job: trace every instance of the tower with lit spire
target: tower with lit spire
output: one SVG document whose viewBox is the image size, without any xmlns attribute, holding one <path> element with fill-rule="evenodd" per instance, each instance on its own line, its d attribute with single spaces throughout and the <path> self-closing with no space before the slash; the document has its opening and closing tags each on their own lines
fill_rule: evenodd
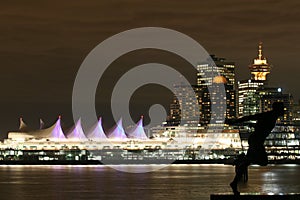
<svg viewBox="0 0 300 200">
<path fill-rule="evenodd" d="M 280 123 L 290 123 L 292 118 L 291 110 L 293 102 L 292 94 L 284 93 L 281 88 L 273 87 L 267 84 L 267 77 L 270 72 L 271 68 L 266 59 L 263 55 L 262 46 L 262 42 L 260 42 L 258 48 L 258 57 L 254 59 L 253 64 L 249 66 L 250 71 L 252 76 L 251 79 L 247 80 L 238 81 L 238 111 L 239 117 L 241 117 L 255 114 L 272 110 L 272 104 L 275 102 L 284 102 L 285 111 L 284 116 L 279 118 Z"/>
<path fill-rule="evenodd" d="M 263 58 L 262 47 L 262 42 L 260 42 L 258 48 L 258 57 L 254 59 L 254 60 L 253 64 L 249 66 L 251 72 L 252 78 L 252 80 L 265 81 L 267 80 L 267 76 L 270 72 L 270 66 L 267 62 L 267 60 L 264 56 Z"/>
</svg>

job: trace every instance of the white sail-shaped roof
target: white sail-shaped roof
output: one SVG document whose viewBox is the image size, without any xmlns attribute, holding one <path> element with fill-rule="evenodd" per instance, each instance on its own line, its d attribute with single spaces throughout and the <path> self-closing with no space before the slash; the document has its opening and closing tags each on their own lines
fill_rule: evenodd
<svg viewBox="0 0 300 200">
<path fill-rule="evenodd" d="M 110 133 L 108 136 L 108 138 L 113 139 L 126 139 L 127 137 L 123 128 L 122 123 L 122 119 L 120 119 L 117 123 L 114 129 Z"/>
<path fill-rule="evenodd" d="M 36 139 L 48 139 L 54 141 L 61 141 L 66 139 L 64 134 L 61 128 L 60 118 L 59 118 L 54 125 L 46 129 L 35 130 L 31 131 L 21 132 L 12 132 L 8 133 L 8 138 L 12 139 L 13 140 L 17 140 Z M 28 127 L 25 124 L 22 119 L 20 119 L 20 128 L 21 130 Z"/>
<path fill-rule="evenodd" d="M 90 130 L 87 134 L 87 138 L 88 138 L 95 141 L 99 141 L 107 139 L 107 138 L 103 130 L 102 125 L 102 120 L 100 117 L 99 120 Z"/>
<path fill-rule="evenodd" d="M 145 133 L 143 126 L 143 117 L 141 117 L 141 118 L 136 125 L 129 134 L 131 138 L 132 137 L 133 138 L 145 140 L 148 139 L 148 138 Z"/>
<path fill-rule="evenodd" d="M 44 123 L 42 119 L 40 117 L 40 129 L 43 129 L 44 127 Z"/>
<path fill-rule="evenodd" d="M 42 129 L 38 131 L 31 133 L 37 138 L 43 138 L 52 140 L 57 141 L 65 140 L 66 138 L 62 130 L 61 125 L 61 120 L 59 116 L 59 118 L 55 124 L 50 127 L 46 129 Z"/>
<path fill-rule="evenodd" d="M 24 123 L 22 116 L 20 119 L 19 131 L 24 132 L 28 131 L 28 127 L 25 122 Z"/>
<path fill-rule="evenodd" d="M 83 131 L 81 124 L 81 119 L 79 119 L 75 125 L 75 127 L 67 134 L 67 138 L 74 141 L 86 141 L 87 139 Z"/>
</svg>

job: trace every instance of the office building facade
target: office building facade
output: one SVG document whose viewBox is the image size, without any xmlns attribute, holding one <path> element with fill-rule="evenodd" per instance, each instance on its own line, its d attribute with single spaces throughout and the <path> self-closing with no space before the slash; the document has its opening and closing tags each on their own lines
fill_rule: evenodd
<svg viewBox="0 0 300 200">
<path fill-rule="evenodd" d="M 196 84 L 192 86 L 198 101 L 199 107 L 192 107 L 191 105 L 187 105 L 190 101 L 190 94 L 185 91 L 185 86 L 174 86 L 174 90 L 176 90 L 178 94 L 181 94 L 180 99 L 174 96 L 173 101 L 170 106 L 170 114 L 167 120 L 169 125 L 195 124 L 195 120 L 198 120 L 199 126 L 206 126 L 211 123 L 221 123 L 222 119 L 227 118 L 235 118 L 237 114 L 236 109 L 235 73 L 235 63 L 227 61 L 223 58 L 219 58 L 213 55 L 211 57 L 214 62 L 214 65 L 210 62 L 199 63 L 197 66 L 197 79 Z M 217 109 L 225 113 L 213 113 L 212 106 L 216 105 L 218 103 Z M 187 111 L 184 115 L 181 111 L 182 106 L 186 106 Z M 213 86 L 214 90 L 209 91 L 209 88 Z M 197 113 L 197 116 L 192 115 Z"/>
</svg>

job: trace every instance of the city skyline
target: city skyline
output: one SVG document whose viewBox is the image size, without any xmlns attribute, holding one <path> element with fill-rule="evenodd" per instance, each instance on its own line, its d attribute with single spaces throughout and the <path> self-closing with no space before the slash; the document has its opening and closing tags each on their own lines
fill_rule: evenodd
<svg viewBox="0 0 300 200">
<path fill-rule="evenodd" d="M 220 58 L 215 56 L 217 55 L 212 54 L 211 56 L 216 63 L 217 66 L 221 64 L 226 64 L 224 66 L 228 65 L 230 67 L 232 64 L 233 68 L 233 69 L 237 67 L 235 65 L 234 67 L 234 62 L 230 61 L 229 61 L 225 58 L 220 57 Z M 254 60 L 253 64 L 254 63 L 255 65 L 256 60 L 263 59 L 263 60 L 266 59 L 261 53 L 262 53 L 262 44 L 264 44 L 260 41 L 257 46 L 258 51 L 258 56 L 253 58 Z M 251 79 L 260 81 L 262 80 L 257 79 L 256 80 L 256 76 L 254 76 L 254 74 L 251 70 L 251 65 L 249 65 L 249 80 Z M 237 87 L 239 85 L 241 80 L 236 80 L 236 78 L 232 79 L 234 80 L 230 80 L 234 83 L 231 83 L 232 86 L 235 85 L 235 81 L 237 83 Z M 75 126 L 77 122 L 75 123 L 74 123 L 70 126 L 69 127 L 65 126 L 65 129 L 68 130 Z M 113 128 L 116 124 L 114 124 L 114 125 L 110 127 L 105 127 L 109 130 Z M 201 78 L 201 76 L 196 76 L 198 77 L 196 81 L 198 83 Z M 44 126 L 44 123 L 42 118 L 41 118 L 37 119 L 40 120 L 40 124 L 42 122 Z M 21 115 L 20 117 L 21 123 L 25 123 L 24 122 Z M 234 75 L 229 75 L 234 77 L 236 76 L 234 72 Z M 58 118 L 61 118 L 61 115 L 58 115 Z M 266 78 L 262 79 L 266 82 Z M 270 72 L 269 72 L 265 75 L 269 75 Z M 237 101 L 239 99 L 237 99 L 233 101 Z M 236 92 L 238 89 L 239 88 L 236 88 Z M 198 66 L 198 70 L 200 69 Z M 226 83 L 226 79 L 225 82 L 222 83 Z M 215 76 L 214 80 L 216 78 Z M 199 66 L 201 66 L 200 64 Z M 248 81 L 247 79 L 246 81 Z M 142 114 L 141 116 L 143 116 Z M 40 125 L 41 127 L 41 124 Z"/>
<path fill-rule="evenodd" d="M 169 126 L 178 126 L 182 120 L 184 123 L 180 125 L 191 124 L 188 126 L 197 126 L 197 115 L 200 115 L 200 122 L 201 126 L 206 125 L 210 123 L 211 114 L 210 101 L 210 93 L 204 87 L 213 83 L 220 83 L 225 85 L 227 103 L 226 108 L 226 118 L 228 119 L 250 115 L 258 113 L 262 110 L 265 112 L 271 108 L 270 106 L 259 108 L 256 98 L 269 98 L 266 96 L 260 96 L 260 93 L 280 94 L 279 98 L 275 96 L 275 101 L 287 101 L 288 104 L 293 103 L 293 99 L 285 99 L 287 97 L 290 98 L 292 97 L 291 94 L 284 94 L 286 97 L 282 97 L 281 88 L 271 87 L 268 84 L 267 76 L 270 72 L 270 68 L 266 57 L 263 56 L 262 51 L 263 44 L 259 41 L 257 55 L 253 60 L 253 64 L 249 66 L 249 74 L 251 74 L 250 79 L 236 81 L 235 67 L 236 67 L 234 62 L 226 60 L 226 58 L 221 58 L 211 55 L 211 57 L 217 66 L 210 66 L 207 63 L 197 64 L 197 78 L 194 84 L 193 88 L 197 98 L 199 101 L 199 111 L 195 111 L 196 107 L 191 110 L 187 110 L 185 114 L 186 116 L 182 116 L 180 111 L 182 106 L 182 102 L 178 102 L 177 97 L 173 95 L 173 99 L 170 103 L 170 115 L 166 120 L 170 122 Z M 240 100 L 244 98 L 240 96 L 240 89 L 243 94 L 250 96 L 255 94 L 261 97 L 253 97 L 255 102 L 252 106 L 254 108 L 247 108 L 248 112 L 239 112 L 240 108 Z M 174 85 L 175 90 L 178 90 L 177 93 L 185 93 L 180 97 L 185 103 L 185 99 L 189 99 L 193 94 L 185 94 L 187 85 Z M 27 126 L 22 117 L 20 117 L 19 130 L 22 132 L 34 131 L 35 130 Z M 67 127 L 65 131 L 69 132 L 71 130 L 75 129 L 80 123 L 80 119 L 74 123 L 72 127 Z M 219 76 L 214 77 L 210 77 L 204 74 L 212 72 L 219 74 Z M 109 132 L 117 126 L 122 121 L 122 117 L 113 127 L 109 127 Z M 44 129 L 44 121 L 40 117 L 40 129 Z M 288 108 L 290 115 L 292 112 L 292 108 Z M 142 115 L 138 123 L 144 120 Z M 126 129 L 134 125 L 132 124 L 128 127 L 123 127 Z M 59 114 L 58 118 L 60 122 L 61 117 Z M 289 123 L 293 119 L 289 118 Z M 254 91 L 259 93 L 253 93 Z M 49 127 L 51 130 L 52 126 Z"/>
<path fill-rule="evenodd" d="M 297 56 L 299 49 L 296 44 L 300 42 L 298 26 L 299 16 L 299 1 L 280 2 L 276 1 L 253 1 L 242 4 L 236 0 L 228 2 L 206 2 L 190 1 L 189 3 L 168 1 L 161 2 L 157 1 L 130 2 L 125 0 L 117 3 L 106 1 L 77 2 L 71 5 L 65 2 L 55 1 L 13 3 L 9 2 L 4 2 L 1 7 L 1 60 L 1 98 L 0 102 L 1 116 L 0 133 L 2 138 L 6 136 L 7 131 L 18 128 L 18 118 L 22 116 L 31 127 L 39 125 L 38 120 L 43 117 L 46 126 L 52 124 L 61 113 L 64 123 L 64 127 L 70 127 L 73 122 L 71 111 L 71 96 L 73 83 L 78 69 L 83 59 L 96 45 L 110 36 L 125 30 L 138 27 L 151 26 L 164 27 L 174 29 L 190 36 L 202 44 L 208 52 L 235 62 L 237 66 L 237 80 L 249 79 L 249 66 L 256 55 L 257 43 L 263 41 L 267 59 L 272 66 L 270 84 L 283 87 L 284 92 L 291 92 L 294 96 L 296 102 L 300 95 L 297 82 L 298 67 L 300 62 Z M 184 62 L 169 55 L 164 52 L 145 51 L 132 53 L 115 62 L 109 73 L 114 75 L 114 80 L 104 77 L 104 84 L 107 88 L 104 94 L 97 94 L 97 107 L 100 116 L 105 116 L 104 123 L 108 129 L 114 123 L 107 108 L 109 104 L 107 98 L 100 99 L 100 96 L 109 96 L 111 89 L 110 85 L 114 83 L 122 73 L 131 67 L 146 62 L 163 62 L 181 70 L 186 67 Z M 144 87 L 145 91 L 154 95 L 136 93 L 137 103 L 133 113 L 136 121 L 140 115 L 145 113 L 149 104 L 156 103 L 163 99 L 163 103 L 167 108 L 172 95 L 161 88 L 152 88 Z M 142 102 L 147 99 L 147 106 L 143 107 Z"/>
</svg>

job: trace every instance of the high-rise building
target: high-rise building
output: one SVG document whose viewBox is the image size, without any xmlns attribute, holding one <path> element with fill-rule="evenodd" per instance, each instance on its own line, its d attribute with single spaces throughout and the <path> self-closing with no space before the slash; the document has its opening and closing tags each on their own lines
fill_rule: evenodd
<svg viewBox="0 0 300 200">
<path fill-rule="evenodd" d="M 180 96 L 180 100 L 174 96 L 173 101 L 170 106 L 170 115 L 167 120 L 167 125 L 191 124 L 195 124 L 195 120 L 201 120 L 197 122 L 202 125 L 200 126 L 205 126 L 210 123 L 217 123 L 218 117 L 215 119 L 213 119 L 212 110 L 212 105 L 220 102 L 219 106 L 223 106 L 220 110 L 226 110 L 225 116 L 221 116 L 220 118 L 236 118 L 236 108 L 235 77 L 235 66 L 234 62 L 227 61 L 223 58 L 219 58 L 213 55 L 211 57 L 215 64 L 211 64 L 209 61 L 197 64 L 197 69 L 198 70 L 197 77 L 197 81 L 196 85 L 192 86 L 194 90 L 199 104 L 199 108 L 197 108 L 187 104 L 192 101 L 190 101 L 190 94 L 185 89 L 185 85 L 180 85 L 174 86 L 174 88 Z M 218 87 L 214 87 L 214 91 L 209 91 L 209 87 L 214 84 Z M 186 113 L 182 113 L 180 109 L 185 106 Z M 222 96 L 223 92 L 218 90 L 223 90 L 224 87 L 226 96 Z M 210 92 L 214 92 L 216 94 L 210 94 Z M 193 116 L 193 114 L 197 114 L 197 116 Z M 198 109 L 196 113 L 196 109 Z"/>
<path fill-rule="evenodd" d="M 216 80 L 214 74 L 218 74 L 224 77 L 225 77 L 227 86 L 228 84 L 233 90 L 235 86 L 235 64 L 234 62 L 226 61 L 226 59 L 217 57 L 215 55 L 211 55 L 211 57 L 215 64 L 215 66 L 209 62 L 199 63 L 197 66 L 198 73 L 197 74 L 197 85 L 200 86 L 207 86 L 212 84 L 213 80 Z"/>
<path fill-rule="evenodd" d="M 221 110 L 225 110 L 226 112 L 224 117 L 229 118 L 236 118 L 236 104 L 235 81 L 235 63 L 227 61 L 225 58 L 219 58 L 213 55 L 210 57 L 214 60 L 215 65 L 210 64 L 209 62 L 197 64 L 197 69 L 198 70 L 197 77 L 197 92 L 199 97 L 200 111 L 200 124 L 205 125 L 209 123 L 215 123 L 219 119 L 214 119 L 211 122 L 212 116 L 212 105 L 219 101 L 220 105 L 218 106 L 224 106 Z M 217 90 L 223 90 L 223 87 L 215 87 L 216 91 L 212 91 L 218 94 L 210 94 L 208 87 L 212 85 L 213 83 L 217 85 L 221 83 L 224 87 L 226 96 L 222 96 L 222 92 Z M 226 104 L 221 105 L 223 101 L 224 99 Z"/>
<path fill-rule="evenodd" d="M 198 101 L 198 97 L 197 94 L 198 94 L 195 89 L 195 86 L 192 86 L 193 90 L 194 91 L 190 91 L 190 86 L 189 86 L 182 84 L 177 84 L 179 85 L 174 85 L 174 89 L 175 95 L 174 95 L 172 103 L 170 105 L 170 115 L 167 120 L 168 124 L 168 125 L 175 126 L 180 125 L 178 124 L 189 126 L 197 126 L 199 122 L 199 106 L 194 104 L 193 105 L 193 101 L 195 96 Z"/>
<path fill-rule="evenodd" d="M 246 116 L 255 114 L 259 112 L 259 104 L 258 102 L 259 100 L 256 92 L 259 87 L 263 86 L 263 82 L 249 79 L 250 80 L 238 81 L 238 115 L 241 116 Z"/>
<path fill-rule="evenodd" d="M 170 105 L 170 114 L 167 118 L 167 126 L 178 126 L 181 122 L 181 111 L 179 102 L 175 95 L 174 94 L 173 99 Z"/>
<path fill-rule="evenodd" d="M 239 117 L 251 115 L 262 112 L 271 111 L 273 102 L 283 102 L 285 111 L 284 116 L 280 118 L 280 122 L 286 124 L 292 122 L 292 114 L 293 98 L 291 94 L 286 94 L 282 93 L 282 89 L 280 88 L 269 87 L 267 83 L 267 76 L 270 72 L 270 66 L 267 62 L 267 58 L 263 57 L 262 50 L 262 44 L 260 41 L 258 51 L 258 57 L 254 60 L 253 64 L 249 66 L 252 77 L 251 79 L 238 82 L 238 111 Z"/>
<path fill-rule="evenodd" d="M 262 49 L 262 42 L 260 42 L 258 48 L 258 57 L 253 60 L 253 65 L 252 63 L 249 67 L 251 74 L 251 79 L 247 80 L 239 81 L 238 84 L 238 115 L 239 117 L 251 115 L 258 113 L 260 109 L 258 104 L 259 98 L 257 91 L 262 86 L 266 85 L 267 81 L 267 76 L 270 72 L 270 66 L 267 61 L 267 60 L 264 56 L 263 58 Z"/>
</svg>

